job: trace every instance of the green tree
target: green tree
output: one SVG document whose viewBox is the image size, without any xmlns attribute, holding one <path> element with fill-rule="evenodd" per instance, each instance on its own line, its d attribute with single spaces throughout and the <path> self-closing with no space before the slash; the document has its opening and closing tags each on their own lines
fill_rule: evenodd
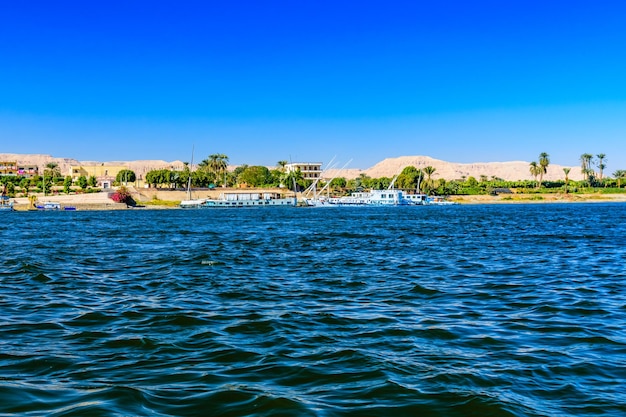
<svg viewBox="0 0 626 417">
<path fill-rule="evenodd" d="M 587 179 L 588 185 L 591 185 L 594 173 L 592 167 L 593 159 L 593 155 L 587 153 L 580 155 L 581 168 L 581 172 Z"/>
<path fill-rule="evenodd" d="M 599 180 L 602 181 L 603 177 L 603 171 L 606 167 L 605 163 L 606 159 L 606 155 L 603 153 L 601 153 L 596 155 L 597 159 L 598 159 L 597 166 L 599 170 Z"/>
<path fill-rule="evenodd" d="M 24 195 L 24 196 L 28 196 L 30 184 L 30 180 L 27 178 L 22 178 L 19 185 L 20 185 L 21 188 Z"/>
<path fill-rule="evenodd" d="M 51 163 L 46 164 L 46 168 L 44 170 L 44 176 L 51 178 L 51 182 L 55 182 L 55 180 L 61 176 L 60 168 L 57 163 L 53 162 L 49 162 Z"/>
<path fill-rule="evenodd" d="M 85 189 L 87 188 L 88 182 L 87 178 L 83 175 L 82 175 L 78 177 L 77 182 L 80 188 L 84 190 Z"/>
<path fill-rule="evenodd" d="M 136 181 L 136 175 L 133 170 L 127 169 L 122 169 L 124 170 L 120 170 L 116 176 L 116 180 L 115 181 L 120 184 L 127 184 L 128 182 L 133 183 Z"/>
<path fill-rule="evenodd" d="M 281 160 L 277 162 L 277 166 L 278 168 L 281 172 L 285 172 L 285 168 L 288 163 L 286 160 Z"/>
<path fill-rule="evenodd" d="M 15 186 L 13 182 L 12 181 L 7 183 L 6 184 L 6 192 L 9 197 L 14 197 L 15 195 Z"/>
<path fill-rule="evenodd" d="M 428 166 L 423 169 L 423 171 L 426 176 L 424 187 L 426 194 L 430 194 L 431 191 L 435 188 L 434 183 L 432 177 L 436 171 L 436 167 Z"/>
<path fill-rule="evenodd" d="M 229 159 L 227 155 L 223 154 L 211 154 L 208 158 L 204 160 L 199 163 L 199 168 L 203 169 L 214 174 L 218 179 L 222 180 L 222 184 L 225 188 L 226 184 L 226 173 Z"/>
<path fill-rule="evenodd" d="M 572 169 L 568 167 L 564 167 L 563 169 L 565 176 L 565 187 L 566 193 L 568 192 L 569 174 L 571 170 Z"/>
<path fill-rule="evenodd" d="M 549 155 L 544 152 L 539 155 L 539 164 L 538 164 L 540 168 L 539 173 L 539 179 L 538 188 L 540 188 L 543 180 L 543 175 L 547 173 L 547 167 L 549 166 L 550 162 Z"/>
<path fill-rule="evenodd" d="M 542 170 L 541 166 L 535 161 L 533 161 L 528 165 L 530 165 L 529 170 L 534 179 L 537 184 L 539 184 L 537 181 L 537 177 L 539 176 Z"/>
<path fill-rule="evenodd" d="M 96 187 L 97 185 L 97 178 L 94 176 L 90 176 L 88 179 L 88 185 L 91 187 Z"/>
<path fill-rule="evenodd" d="M 626 179 L 626 170 L 617 170 L 613 173 L 613 177 L 617 180 L 617 187 L 620 188 L 621 188 L 621 181 L 622 179 Z"/>
<path fill-rule="evenodd" d="M 396 181 L 396 186 L 401 189 L 417 189 L 418 184 L 419 180 L 422 176 L 422 172 L 413 166 L 406 166 L 399 175 Z"/>
<path fill-rule="evenodd" d="M 337 189 L 343 189 L 346 187 L 347 183 L 346 179 L 343 177 L 336 177 L 331 180 L 329 187 L 331 187 L 336 190 Z"/>
<path fill-rule="evenodd" d="M 250 186 L 255 187 L 259 187 L 264 186 L 272 182 L 272 176 L 268 168 L 263 166 L 249 166 L 238 176 L 238 180 L 245 183 Z"/>
<path fill-rule="evenodd" d="M 63 185 L 64 189 L 64 191 L 66 194 L 70 194 L 71 190 L 72 181 L 72 177 L 68 175 L 68 176 L 65 177 Z"/>
<path fill-rule="evenodd" d="M 292 170 L 285 173 L 281 181 L 281 183 L 285 185 L 288 189 L 294 191 L 298 191 L 302 189 L 304 185 L 304 178 L 302 173 L 300 169 Z"/>
</svg>

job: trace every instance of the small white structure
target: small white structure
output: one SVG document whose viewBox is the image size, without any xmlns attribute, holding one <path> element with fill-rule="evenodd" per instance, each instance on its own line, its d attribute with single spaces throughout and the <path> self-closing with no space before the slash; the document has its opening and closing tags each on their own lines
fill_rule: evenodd
<svg viewBox="0 0 626 417">
<path fill-rule="evenodd" d="M 284 165 L 287 172 L 294 172 L 300 170 L 302 174 L 304 179 L 309 180 L 314 180 L 319 179 L 322 171 L 321 169 L 322 163 L 320 162 L 296 162 Z"/>
</svg>

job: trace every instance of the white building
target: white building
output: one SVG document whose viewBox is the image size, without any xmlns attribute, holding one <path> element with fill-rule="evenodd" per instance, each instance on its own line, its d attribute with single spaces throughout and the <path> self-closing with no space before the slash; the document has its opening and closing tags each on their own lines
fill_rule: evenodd
<svg viewBox="0 0 626 417">
<path fill-rule="evenodd" d="M 314 180 L 319 178 L 322 172 L 321 168 L 322 164 L 321 162 L 296 162 L 284 165 L 287 172 L 294 172 L 300 170 L 302 174 L 304 179 L 309 180 Z"/>
</svg>

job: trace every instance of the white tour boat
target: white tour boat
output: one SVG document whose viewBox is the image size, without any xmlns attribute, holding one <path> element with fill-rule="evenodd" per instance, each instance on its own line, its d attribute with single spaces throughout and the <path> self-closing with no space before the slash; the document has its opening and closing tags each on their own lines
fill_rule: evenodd
<svg viewBox="0 0 626 417">
<path fill-rule="evenodd" d="M 217 200 L 207 199 L 200 205 L 200 208 L 235 208 L 258 207 L 274 207 L 278 206 L 289 207 L 295 207 L 297 204 L 297 199 L 294 197 L 283 197 L 280 193 L 270 192 L 229 192 L 221 194 Z"/>
</svg>

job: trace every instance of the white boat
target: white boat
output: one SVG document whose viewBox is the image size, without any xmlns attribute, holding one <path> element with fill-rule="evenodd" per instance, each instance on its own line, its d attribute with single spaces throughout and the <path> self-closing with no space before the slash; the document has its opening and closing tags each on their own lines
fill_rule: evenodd
<svg viewBox="0 0 626 417">
<path fill-rule="evenodd" d="M 314 200 L 307 200 L 307 205 L 317 207 L 360 206 L 399 206 L 410 205 L 409 201 L 405 199 L 402 190 L 388 189 L 386 190 L 372 190 L 368 192 L 355 192 L 348 196 L 341 197 L 321 198 Z"/>
<path fill-rule="evenodd" d="M 459 203 L 446 200 L 445 197 L 437 196 L 428 196 L 425 203 L 427 205 L 456 205 Z"/>
<path fill-rule="evenodd" d="M 207 199 L 191 199 L 191 188 L 193 168 L 194 155 L 194 151 L 195 145 L 192 149 L 192 154 L 190 168 L 189 176 L 187 186 L 187 200 L 181 201 L 180 206 L 182 208 L 195 208 L 193 209 L 201 208 L 204 203 L 205 203 Z"/>
<path fill-rule="evenodd" d="M 270 192 L 230 192 L 221 194 L 217 200 L 207 199 L 200 206 L 200 208 L 235 208 L 258 207 L 274 207 L 278 206 L 293 207 L 297 206 L 297 199 L 294 197 L 284 198 L 280 193 Z"/>
<path fill-rule="evenodd" d="M 180 206 L 182 208 L 201 208 L 203 204 L 208 200 L 206 199 L 192 199 L 190 200 L 185 200 L 181 201 Z"/>
<path fill-rule="evenodd" d="M 13 211 L 13 203 L 9 198 L 9 197 L 4 196 L 0 196 L 0 211 L 4 212 Z"/>
<path fill-rule="evenodd" d="M 43 203 L 36 206 L 37 209 L 41 210 L 52 211 L 57 210 L 61 210 L 61 204 L 58 202 L 53 202 L 47 201 L 49 202 L 43 202 Z"/>
<path fill-rule="evenodd" d="M 428 195 L 424 194 L 404 194 L 404 199 L 408 201 L 410 205 L 423 205 L 427 204 Z"/>
</svg>

